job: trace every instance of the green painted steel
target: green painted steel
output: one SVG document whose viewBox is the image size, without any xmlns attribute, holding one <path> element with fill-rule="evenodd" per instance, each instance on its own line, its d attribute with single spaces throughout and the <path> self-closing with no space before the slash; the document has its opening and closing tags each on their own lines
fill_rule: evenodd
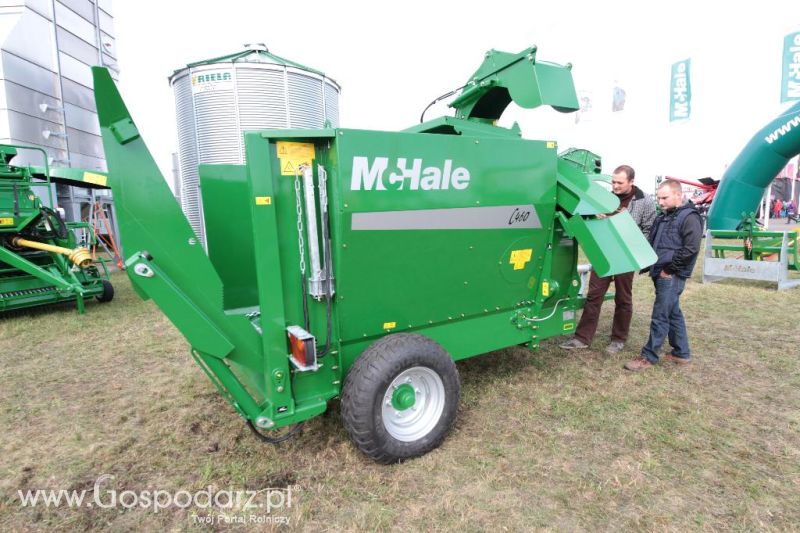
<svg viewBox="0 0 800 533">
<path fill-rule="evenodd" d="M 746 214 L 755 211 L 766 189 L 791 158 L 800 153 L 800 101 L 782 113 L 757 132 L 727 169 L 722 177 L 708 216 L 708 228 L 714 230 L 734 230 Z"/>
<path fill-rule="evenodd" d="M 727 251 L 747 260 L 764 261 L 780 261 L 780 255 L 782 251 L 782 241 L 784 237 L 784 232 L 757 231 L 750 234 L 746 231 L 728 230 L 713 230 L 712 234 L 715 239 L 712 249 L 714 257 L 725 258 Z M 800 270 L 798 234 L 790 231 L 787 250 L 787 269 L 796 271 Z"/>
<path fill-rule="evenodd" d="M 521 138 L 521 133 L 518 124 L 515 123 L 510 129 L 500 128 L 493 125 L 480 122 L 473 120 L 461 119 L 453 117 L 441 117 L 408 128 L 403 131 L 414 133 L 432 133 L 454 135 L 460 135 L 476 137 L 501 137 L 503 138 L 512 137 Z"/>
<path fill-rule="evenodd" d="M 263 430 L 291 425 L 324 412 L 330 399 L 339 395 L 349 368 L 371 343 L 394 332 L 413 332 L 438 342 L 456 361 L 513 345 L 538 346 L 541 340 L 573 331 L 582 301 L 577 263 L 579 241 L 604 275 L 636 270 L 652 264 L 656 257 L 626 211 L 608 218 L 597 218 L 619 206 L 617 198 L 596 182 L 598 175 L 558 155 L 555 141 L 522 140 L 518 128 L 498 128 L 482 115 L 494 88 L 524 106 L 551 105 L 567 110 L 577 106 L 569 68 L 535 61 L 533 48 L 516 55 L 493 51 L 473 78 L 490 90 L 467 88 L 459 101 L 460 117 L 436 119 L 398 133 L 350 129 L 272 130 L 245 133 L 246 164 L 200 167 L 208 241 L 206 256 L 157 168 L 106 69 L 94 68 L 97 107 L 129 275 L 140 294 L 153 299 L 190 342 L 193 356 L 237 412 Z M 286 329 L 297 325 L 314 335 L 318 354 L 317 366 L 293 364 Z M 320 249 L 321 287 L 326 287 L 327 265 L 333 269 L 332 297 L 312 283 L 314 247 Z M 400 390 L 391 396 L 395 409 L 408 409 L 415 403 L 414 391 Z M 300 163 L 312 163 L 309 174 Z M 502 100 L 492 100 L 496 113 Z M 321 205 L 326 196 L 328 217 Z M 322 231 L 329 221 L 329 236 Z"/>
<path fill-rule="evenodd" d="M 224 308 L 229 309 L 256 307 L 258 303 L 255 264 L 255 254 L 252 235 L 252 220 L 249 206 L 250 196 L 245 167 L 233 165 L 200 165 L 199 174 L 203 196 L 203 211 L 206 222 L 206 235 L 209 257 L 222 282 L 224 298 Z"/>
<path fill-rule="evenodd" d="M 93 261 L 90 265 L 78 267 L 60 253 L 31 248 L 27 245 L 18 245 L 16 240 L 21 238 L 39 245 L 57 246 L 65 250 L 73 250 L 81 246 L 96 245 L 96 237 L 87 223 L 65 223 L 56 212 L 45 205 L 53 205 L 52 182 L 85 186 L 100 187 L 105 178 L 104 174 L 75 169 L 50 169 L 46 162 L 43 167 L 16 167 L 11 162 L 19 148 L 38 150 L 47 158 L 43 150 L 24 146 L 0 145 L 0 313 L 73 300 L 79 312 L 83 312 L 85 299 L 95 297 L 105 300 L 108 275 L 104 260 Z M 78 242 L 77 229 L 85 236 L 87 242 Z M 47 199 L 47 204 L 39 197 L 44 193 Z"/>
<path fill-rule="evenodd" d="M 599 155 L 585 149 L 570 148 L 559 154 L 559 156 L 564 163 L 575 166 L 584 173 L 600 175 L 602 164 L 602 160 Z"/>
<path fill-rule="evenodd" d="M 571 65 L 564 66 L 536 60 L 537 48 L 534 46 L 516 54 L 492 50 L 487 53 L 484 61 L 475 73 L 469 79 L 462 92 L 450 105 L 456 110 L 456 117 L 489 120 L 498 120 L 505 109 L 512 101 L 521 107 L 529 109 L 548 104 L 558 111 L 571 112 L 579 109 L 577 96 L 571 74 Z"/>
<path fill-rule="evenodd" d="M 726 252 L 733 253 L 735 257 L 747 260 L 780 262 L 783 258 L 781 254 L 786 253 L 786 269 L 796 271 L 800 270 L 800 229 L 786 233 L 778 231 L 765 231 L 758 225 L 755 214 L 751 212 L 748 216 L 742 218 L 737 230 L 711 230 L 713 241 L 711 252 L 714 258 L 726 258 Z M 787 248 L 783 250 L 783 243 L 785 236 L 787 241 Z"/>
<path fill-rule="evenodd" d="M 405 383 L 398 386 L 394 391 L 392 395 L 391 403 L 394 408 L 399 411 L 405 410 L 413 407 L 416 401 L 416 397 L 414 389 L 411 385 Z"/>
<path fill-rule="evenodd" d="M 572 215 L 588 216 L 608 213 L 612 212 L 619 207 L 619 200 L 596 181 L 594 173 L 589 174 L 578 169 L 568 161 L 560 159 L 558 166 L 559 203 L 563 210 Z"/>
</svg>

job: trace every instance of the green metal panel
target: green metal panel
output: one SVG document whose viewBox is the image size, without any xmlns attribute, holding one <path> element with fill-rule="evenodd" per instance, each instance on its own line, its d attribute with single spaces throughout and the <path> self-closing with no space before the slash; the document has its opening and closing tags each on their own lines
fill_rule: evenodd
<svg viewBox="0 0 800 533">
<path fill-rule="evenodd" d="M 222 282 L 224 297 L 224 309 L 230 309 L 258 306 L 258 296 L 256 288 L 255 258 L 253 244 L 250 205 L 251 200 L 245 167 L 236 165 L 199 165 L 199 172 L 203 203 L 203 212 L 206 224 L 206 232 L 208 255 Z"/>
<path fill-rule="evenodd" d="M 273 172 L 273 158 L 268 140 L 258 135 L 248 134 L 245 138 L 245 147 L 248 164 L 247 170 L 250 200 L 249 210 L 251 214 L 256 265 L 258 298 L 260 303 L 261 350 L 263 355 L 261 363 L 265 381 L 265 388 L 271 409 L 285 409 L 287 417 L 294 413 L 295 406 L 290 380 L 283 383 L 283 390 L 275 378 L 275 373 L 289 374 L 286 334 L 287 319 L 284 304 L 284 298 L 276 207 L 288 203 L 275 196 L 275 176 Z M 274 420 L 276 412 L 272 412 L 269 418 Z M 267 201 L 260 201 L 256 199 L 270 199 Z"/>
<path fill-rule="evenodd" d="M 639 228 L 626 210 L 612 216 L 601 218 L 589 217 L 593 215 L 605 215 L 614 211 L 619 207 L 619 199 L 605 189 L 594 178 L 598 175 L 584 173 L 575 166 L 573 162 L 559 158 L 558 167 L 558 204 L 569 217 L 563 215 L 564 225 L 568 232 L 578 240 L 596 272 L 601 276 L 606 276 L 638 270 L 655 262 L 657 257 Z"/>
<path fill-rule="evenodd" d="M 192 332 L 192 345 L 201 355 L 226 356 L 226 361 L 235 371 L 235 375 L 228 373 L 218 377 L 229 391 L 244 390 L 238 380 L 242 381 L 254 398 L 237 398 L 240 407 L 251 405 L 248 417 L 256 418 L 261 410 L 251 406 L 264 400 L 265 384 L 260 336 L 245 314 L 226 314 L 223 310 L 221 281 L 176 202 L 137 130 L 107 70 L 94 67 L 93 72 L 99 119 L 109 171 L 109 180 L 114 193 L 121 237 L 125 248 L 126 262 L 132 283 L 157 302 L 171 320 Z M 192 321 L 198 316 L 199 327 L 185 325 Z M 216 328 L 202 328 L 205 322 L 213 323 Z M 148 269 L 154 273 L 153 277 L 147 277 Z"/>
<path fill-rule="evenodd" d="M 276 374 L 290 375 L 287 353 L 286 327 L 290 325 L 303 325 L 303 307 L 298 244 L 297 203 L 294 174 L 282 175 L 281 162 L 277 155 L 276 142 L 280 139 L 315 145 L 315 162 L 331 167 L 327 146 L 335 134 L 334 130 L 269 130 L 244 135 L 248 165 L 248 181 L 251 191 L 250 211 L 253 217 L 254 241 L 261 306 L 261 326 L 264 332 L 265 373 L 274 393 L 276 410 L 286 406 L 288 411 L 275 414 L 275 421 L 281 424 L 288 420 L 294 422 L 326 410 L 327 400 L 338 395 L 341 388 L 341 375 L 338 326 L 335 304 L 332 311 L 332 345 L 330 353 L 320 358 L 320 369 L 315 372 L 291 372 L 291 380 L 275 379 Z M 316 337 L 320 350 L 327 339 L 325 303 L 307 297 L 310 324 L 309 331 Z M 272 199 L 268 205 L 257 205 L 255 197 Z M 307 242 L 305 252 L 308 260 Z"/>
<path fill-rule="evenodd" d="M 449 105 L 457 110 L 458 118 L 475 118 L 491 120 L 497 120 L 511 101 L 524 108 L 529 109 L 544 105 L 549 105 L 560 111 L 574 111 L 579 108 L 577 96 L 571 74 L 571 65 L 564 66 L 536 60 L 536 47 L 532 47 L 515 54 L 493 50 L 488 52 L 483 63 L 471 77 L 461 94 Z"/>
<path fill-rule="evenodd" d="M 595 174 L 587 174 L 576 168 L 572 163 L 565 160 L 559 159 L 558 164 L 558 205 L 571 215 L 594 215 L 611 213 L 619 207 L 619 199 L 604 188 L 594 179 Z"/>
<path fill-rule="evenodd" d="M 485 309 L 506 310 L 531 297 L 529 283 L 540 266 L 534 256 L 516 271 L 509 261 L 513 250 L 529 250 L 536 253 L 546 248 L 555 207 L 555 149 L 544 142 L 515 139 L 476 139 L 441 135 L 421 135 L 345 130 L 337 137 L 338 189 L 342 203 L 336 206 L 343 223 L 340 242 L 336 243 L 338 283 L 337 299 L 343 340 L 349 340 L 485 314 Z M 370 172 L 384 169 L 368 191 L 363 182 L 354 190 L 354 180 L 363 179 L 365 164 Z M 398 163 L 415 175 L 392 183 L 392 173 L 399 174 Z M 469 181 L 451 181 L 460 168 L 469 175 Z M 422 189 L 436 186 L 436 174 L 441 174 L 436 189 Z M 528 216 L 527 224 L 514 217 Z M 450 173 L 451 184 L 443 183 Z"/>
<path fill-rule="evenodd" d="M 516 123 L 509 129 L 499 127 L 495 125 L 482 123 L 472 120 L 468 120 L 451 117 L 441 117 L 416 125 L 406 129 L 405 132 L 416 133 L 433 133 L 438 134 L 461 135 L 476 137 L 521 137 L 521 132 L 517 123 Z"/>
<path fill-rule="evenodd" d="M 572 217 L 567 224 L 569 230 L 578 240 L 596 272 L 601 276 L 607 276 L 627 272 L 636 271 L 645 266 L 653 264 L 657 258 L 656 254 L 648 245 L 641 231 L 630 216 L 626 213 L 622 213 L 606 218 L 586 219 L 579 217 Z M 640 246 L 630 246 L 634 243 Z"/>
<path fill-rule="evenodd" d="M 599 175 L 602 167 L 602 160 L 599 155 L 585 149 L 570 148 L 559 154 L 559 158 L 564 162 L 575 167 L 584 173 Z"/>
<path fill-rule="evenodd" d="M 218 358 L 223 358 L 233 353 L 234 345 L 208 314 L 194 304 L 189 295 L 184 293 L 161 267 L 160 262 L 156 263 L 148 252 L 136 252 L 130 256 L 126 262 L 126 268 L 133 273 L 131 276 L 147 295 L 157 301 L 162 310 L 183 334 L 193 347 L 197 347 L 203 353 Z M 176 293 L 183 297 L 170 297 Z"/>
</svg>

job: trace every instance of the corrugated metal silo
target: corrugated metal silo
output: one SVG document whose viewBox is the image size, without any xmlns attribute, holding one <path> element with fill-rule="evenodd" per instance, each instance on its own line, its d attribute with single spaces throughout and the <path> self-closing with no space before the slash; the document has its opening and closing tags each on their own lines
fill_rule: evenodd
<svg viewBox="0 0 800 533">
<path fill-rule="evenodd" d="M 328 121 L 331 127 L 339 127 L 339 85 L 323 73 L 270 53 L 264 44 L 246 46 L 243 52 L 190 64 L 174 73 L 169 79 L 174 91 L 176 106 L 182 208 L 198 237 L 205 243 L 202 210 L 202 201 L 197 168 L 198 164 L 238 164 L 244 162 L 243 132 L 248 130 L 290 128 L 323 128 Z"/>
</svg>

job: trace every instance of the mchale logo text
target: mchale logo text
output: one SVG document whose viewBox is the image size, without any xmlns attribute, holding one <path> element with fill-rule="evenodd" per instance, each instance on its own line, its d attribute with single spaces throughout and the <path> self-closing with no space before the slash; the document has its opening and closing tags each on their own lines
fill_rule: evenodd
<svg viewBox="0 0 800 533">
<path fill-rule="evenodd" d="M 396 172 L 389 173 L 388 180 L 384 178 L 389 165 L 389 157 L 375 157 L 371 164 L 368 157 L 354 155 L 353 160 L 351 179 L 351 190 L 370 190 L 383 191 L 388 189 L 393 190 L 446 190 L 450 189 L 463 190 L 469 187 L 471 178 L 469 170 L 463 167 L 453 167 L 453 161 L 449 159 L 445 160 L 442 166 L 427 166 L 423 168 L 423 160 L 419 158 L 410 160 L 404 157 L 396 158 Z"/>
</svg>

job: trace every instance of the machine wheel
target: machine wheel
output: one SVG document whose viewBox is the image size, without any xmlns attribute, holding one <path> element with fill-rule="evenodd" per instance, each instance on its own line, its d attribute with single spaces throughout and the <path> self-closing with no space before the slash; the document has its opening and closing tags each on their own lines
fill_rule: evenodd
<svg viewBox="0 0 800 533">
<path fill-rule="evenodd" d="M 102 303 L 110 302 L 114 296 L 114 289 L 112 285 L 109 281 L 105 280 L 101 280 L 103 288 L 102 294 L 96 296 L 97 300 Z"/>
<path fill-rule="evenodd" d="M 357 447 L 368 456 L 381 463 L 391 463 L 422 455 L 439 446 L 455 421 L 460 393 L 460 383 L 455 363 L 447 352 L 435 342 L 418 334 L 399 333 L 386 336 L 369 346 L 355 362 L 347 375 L 342 394 L 342 415 L 345 427 Z"/>
</svg>

